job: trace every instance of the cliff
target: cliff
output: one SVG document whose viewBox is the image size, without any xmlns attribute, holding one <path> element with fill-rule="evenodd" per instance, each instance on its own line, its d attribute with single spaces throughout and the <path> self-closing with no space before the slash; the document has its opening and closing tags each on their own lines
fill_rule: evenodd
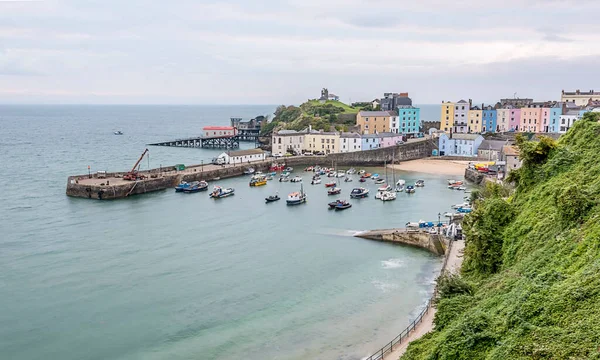
<svg viewBox="0 0 600 360">
<path fill-rule="evenodd" d="M 476 210 L 465 218 L 463 225 L 466 241 L 464 261 L 460 277 L 445 277 L 443 290 L 438 300 L 434 331 L 411 344 L 402 359 L 600 359 L 600 212 L 600 161 L 600 127 L 598 114 L 586 114 L 583 120 L 579 121 L 557 142 L 549 137 L 535 142 L 517 139 L 524 165 L 510 177 L 518 185 L 512 193 L 496 184 L 490 184 L 480 193 L 484 200 L 477 200 Z"/>
</svg>

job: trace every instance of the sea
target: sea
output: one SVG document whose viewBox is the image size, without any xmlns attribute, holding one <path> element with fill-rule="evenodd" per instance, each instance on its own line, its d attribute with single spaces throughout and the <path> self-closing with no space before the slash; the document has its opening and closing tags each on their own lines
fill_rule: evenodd
<svg viewBox="0 0 600 360">
<path fill-rule="evenodd" d="M 0 358 L 7 359 L 335 359 L 360 360 L 384 345 L 408 325 L 430 297 L 442 260 L 423 250 L 360 239 L 352 235 L 368 229 L 402 227 L 407 221 L 434 221 L 453 204 L 462 202 L 462 194 L 448 190 L 443 176 L 388 171 L 387 178 L 424 179 L 427 185 L 413 194 L 400 193 L 396 201 L 385 203 L 369 198 L 352 201 L 353 207 L 344 211 L 329 211 L 326 205 L 330 200 L 323 185 L 310 186 L 310 174 L 296 168 L 294 172 L 303 177 L 303 184 L 272 181 L 266 186 L 250 189 L 247 177 L 224 179 L 218 185 L 235 187 L 236 196 L 218 200 L 209 199 L 207 193 L 185 194 L 167 190 L 110 202 L 66 197 L 67 176 L 103 170 L 124 171 L 131 168 L 149 143 L 198 135 L 205 125 L 228 125 L 230 117 L 250 118 L 273 113 L 276 106 L 44 105 L 0 105 L 1 206 L 0 213 Z M 149 147 L 150 156 L 142 161 L 142 169 L 177 164 L 197 164 L 219 155 L 219 150 L 160 147 Z M 306 204 L 288 208 L 283 201 L 265 204 L 264 197 L 277 193 L 283 197 L 302 186 L 309 198 Z M 340 184 L 344 198 L 358 182 Z M 370 181 L 365 184 L 373 194 L 377 186 Z M 367 170 L 386 176 L 382 167 Z"/>
</svg>

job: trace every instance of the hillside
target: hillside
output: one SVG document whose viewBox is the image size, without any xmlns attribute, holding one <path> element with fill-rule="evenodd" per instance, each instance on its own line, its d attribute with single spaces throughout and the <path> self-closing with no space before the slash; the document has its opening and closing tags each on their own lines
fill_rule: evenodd
<svg viewBox="0 0 600 360">
<path fill-rule="evenodd" d="M 362 110 L 372 110 L 370 104 L 363 107 L 353 107 L 339 101 L 329 100 L 323 103 L 318 100 L 310 100 L 298 106 L 289 106 L 281 105 L 275 111 L 273 120 L 262 129 L 262 134 L 267 134 L 276 129 L 282 129 L 301 130 L 307 128 L 310 124 L 314 130 L 327 130 L 335 129 L 341 131 L 346 131 L 356 123 L 356 114 Z"/>
<path fill-rule="evenodd" d="M 490 186 L 481 192 L 485 199 L 477 201 L 477 209 L 465 219 L 464 226 L 467 240 L 461 277 L 442 277 L 434 331 L 410 345 L 403 359 L 600 359 L 600 160 L 600 127 L 598 114 L 586 114 L 583 120 L 579 121 L 557 142 L 549 138 L 543 138 L 538 142 L 530 142 L 518 137 L 518 144 L 525 165 L 512 176 L 518 187 L 510 195 L 500 186 Z"/>
</svg>

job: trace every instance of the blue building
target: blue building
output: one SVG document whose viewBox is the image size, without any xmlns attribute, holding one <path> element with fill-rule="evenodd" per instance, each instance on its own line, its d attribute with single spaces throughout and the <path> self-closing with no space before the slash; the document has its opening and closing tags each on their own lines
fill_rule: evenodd
<svg viewBox="0 0 600 360">
<path fill-rule="evenodd" d="M 378 134 L 363 134 L 361 138 L 362 142 L 361 147 L 362 145 L 362 151 L 367 150 L 376 149 L 380 147 L 380 138 Z"/>
<path fill-rule="evenodd" d="M 488 105 L 488 106 L 483 107 L 482 112 L 482 133 L 489 132 L 496 132 L 497 128 L 497 112 L 493 107 Z"/>
<path fill-rule="evenodd" d="M 397 127 L 391 129 L 392 132 L 399 133 L 407 136 L 408 137 L 413 137 L 417 135 L 420 131 L 421 126 L 420 113 L 420 108 L 414 107 L 410 105 L 401 105 L 397 107 L 398 116 Z"/>
<path fill-rule="evenodd" d="M 477 156 L 479 147 L 484 140 L 483 136 L 479 134 L 452 134 L 452 137 L 445 133 L 444 133 L 439 136 L 439 156 L 466 156 L 475 157 Z"/>
<path fill-rule="evenodd" d="M 557 103 L 556 105 L 551 108 L 550 107 L 549 121 L 548 132 L 553 133 L 558 133 L 559 131 L 560 122 L 560 118 L 562 114 L 562 103 Z"/>
</svg>

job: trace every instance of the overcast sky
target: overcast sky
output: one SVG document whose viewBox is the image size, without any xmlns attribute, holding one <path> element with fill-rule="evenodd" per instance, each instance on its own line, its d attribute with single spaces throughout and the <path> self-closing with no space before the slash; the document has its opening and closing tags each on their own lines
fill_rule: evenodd
<svg viewBox="0 0 600 360">
<path fill-rule="evenodd" d="M 409 92 L 415 103 L 424 104 L 466 98 L 488 102 L 514 95 L 542 100 L 559 99 L 561 89 L 600 90 L 600 1 L 516 0 L 419 0 L 291 0 L 149 1 L 127 0 L 79 1 L 0 1 L 0 103 L 79 103 L 294 104 L 319 96 L 320 88 L 327 87 L 344 101 L 371 100 L 385 92 Z"/>
</svg>

